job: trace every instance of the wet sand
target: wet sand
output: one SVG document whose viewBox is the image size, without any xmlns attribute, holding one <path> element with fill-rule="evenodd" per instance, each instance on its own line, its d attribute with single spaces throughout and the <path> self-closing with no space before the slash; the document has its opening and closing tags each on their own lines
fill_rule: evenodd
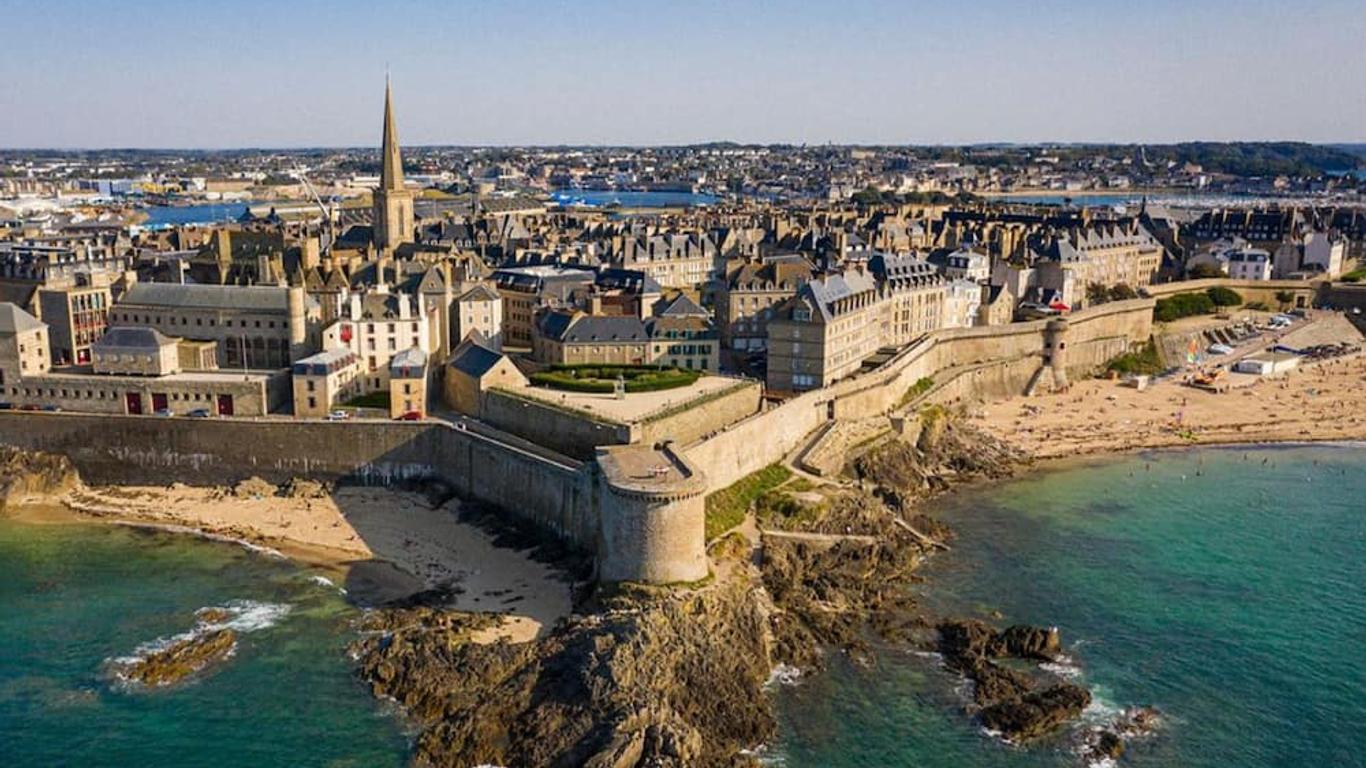
<svg viewBox="0 0 1366 768">
<path fill-rule="evenodd" d="M 116 524 L 144 525 L 226 539 L 265 549 L 331 573 L 357 605 L 373 605 L 429 589 L 441 589 L 450 595 L 450 607 L 456 610 L 495 613 L 505 616 L 498 626 L 480 633 L 476 640 L 524 642 L 545 633 L 572 609 L 571 586 L 558 572 L 520 552 L 496 546 L 488 533 L 457 518 L 458 500 L 433 508 L 421 494 L 370 488 L 342 488 L 314 497 L 239 496 L 220 488 L 177 486 L 111 486 L 78 489 L 63 500 L 64 510 L 53 505 L 27 506 L 21 517 L 32 522 L 59 522 L 64 519 L 98 520 Z"/>
</svg>

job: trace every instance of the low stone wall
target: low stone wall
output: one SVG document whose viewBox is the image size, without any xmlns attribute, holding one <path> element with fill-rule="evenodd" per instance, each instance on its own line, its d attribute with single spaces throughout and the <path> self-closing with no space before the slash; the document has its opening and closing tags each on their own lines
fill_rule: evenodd
<svg viewBox="0 0 1366 768">
<path fill-rule="evenodd" d="M 595 447 L 603 445 L 622 445 L 634 442 L 631 426 L 602 419 L 594 419 L 582 411 L 563 409 L 531 397 L 523 397 L 510 390 L 493 389 L 484 393 L 480 415 L 481 420 L 497 428 L 538 443 L 578 459 L 587 460 L 594 456 Z"/>
<path fill-rule="evenodd" d="M 737 380 L 731 387 L 711 394 L 698 401 L 667 412 L 645 417 L 637 425 L 633 441 L 648 444 L 670 441 L 683 445 L 693 442 L 722 429 L 757 412 L 761 404 L 762 384 L 756 380 Z"/>
<path fill-rule="evenodd" d="M 1229 278 L 1209 278 L 1204 279 L 1158 284 L 1144 287 L 1144 292 L 1154 298 L 1163 298 L 1178 294 L 1199 292 L 1203 292 L 1212 287 L 1224 287 L 1237 291 L 1242 297 L 1244 302 L 1262 302 L 1274 308 L 1280 304 L 1276 297 L 1277 292 L 1288 291 L 1307 303 L 1312 302 L 1320 290 L 1322 283 L 1316 281 L 1282 280 L 1259 281 L 1255 280 L 1237 280 Z"/>
</svg>

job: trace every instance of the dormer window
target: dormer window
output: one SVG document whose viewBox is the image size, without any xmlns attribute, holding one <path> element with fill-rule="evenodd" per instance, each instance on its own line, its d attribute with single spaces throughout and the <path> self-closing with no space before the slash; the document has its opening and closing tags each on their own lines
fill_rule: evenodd
<svg viewBox="0 0 1366 768">
<path fill-rule="evenodd" d="M 801 322 L 809 322 L 811 319 L 811 312 L 809 308 L 803 307 L 794 308 L 793 315 L 793 320 Z"/>
</svg>

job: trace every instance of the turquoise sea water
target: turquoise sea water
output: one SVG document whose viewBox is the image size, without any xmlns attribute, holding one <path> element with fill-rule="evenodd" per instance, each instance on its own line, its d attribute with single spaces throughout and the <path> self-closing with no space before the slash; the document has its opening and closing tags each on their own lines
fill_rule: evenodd
<svg viewBox="0 0 1366 768">
<path fill-rule="evenodd" d="M 936 557 L 927 570 L 926 602 L 947 614 L 984 616 L 999 610 L 1003 621 L 1059 625 L 1079 677 L 1100 699 L 1089 717 L 1102 718 L 1106 709 L 1153 704 L 1165 713 L 1165 725 L 1154 737 L 1134 743 L 1122 766 L 1277 768 L 1366 766 L 1366 446 L 1201 449 L 1151 454 L 1080 464 L 954 495 L 937 504 L 935 511 L 961 533 L 952 552 Z M 941 670 L 935 659 L 885 651 L 872 670 L 837 661 L 831 674 L 804 680 L 778 693 L 784 732 L 775 752 L 787 766 L 1077 766 L 1066 739 L 1025 748 L 1008 747 L 982 734 L 954 708 L 962 702 L 957 679 Z"/>
<path fill-rule="evenodd" d="M 0 520 L 0 766 L 17 767 L 312 766 L 396 768 L 404 764 L 408 746 L 397 719 L 353 677 L 343 649 L 354 634 L 348 623 L 355 614 L 335 588 L 318 582 L 308 570 L 236 547 L 173 535 L 85 525 L 34 525 Z M 229 604 L 247 611 L 234 657 L 208 674 L 178 687 L 149 691 L 126 690 L 106 673 L 107 659 L 130 655 L 142 644 L 191 630 L 197 608 Z"/>
</svg>

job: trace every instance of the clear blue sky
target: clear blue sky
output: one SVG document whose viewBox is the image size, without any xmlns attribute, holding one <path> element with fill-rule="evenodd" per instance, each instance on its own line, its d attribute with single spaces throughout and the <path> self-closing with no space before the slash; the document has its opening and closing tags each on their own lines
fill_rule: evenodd
<svg viewBox="0 0 1366 768">
<path fill-rule="evenodd" d="M 282 0 L 135 0 L 0 0 L 0 147 L 280 147 L 378 144 L 385 64 L 393 74 L 401 140 L 406 144 L 682 143 L 715 140 L 766 142 L 960 143 L 989 141 L 1366 140 L 1366 13 L 1361 0 L 1090 0 L 827 1 L 811 2 L 584 0 L 577 2 Z"/>
</svg>

